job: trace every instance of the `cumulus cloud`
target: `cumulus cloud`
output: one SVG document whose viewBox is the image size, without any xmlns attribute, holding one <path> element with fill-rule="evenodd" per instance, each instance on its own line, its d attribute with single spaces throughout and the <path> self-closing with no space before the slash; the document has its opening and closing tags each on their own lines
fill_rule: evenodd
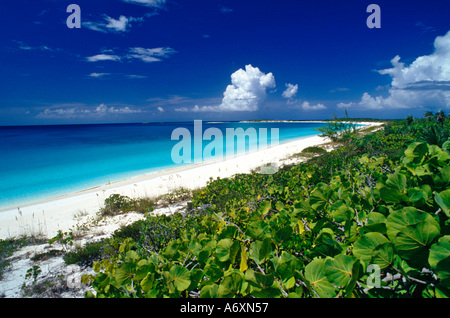
<svg viewBox="0 0 450 318">
<path fill-rule="evenodd" d="M 246 65 L 245 70 L 240 69 L 231 75 L 231 85 L 228 85 L 223 95 L 222 103 L 218 106 L 221 111 L 254 111 L 258 110 L 259 106 L 266 98 L 266 90 L 269 88 L 273 88 L 276 86 L 274 77 L 272 73 L 266 74 L 260 71 L 260 69 L 251 65 Z"/>
<path fill-rule="evenodd" d="M 266 90 L 276 86 L 274 77 L 272 73 L 266 74 L 260 71 L 260 69 L 251 65 L 246 65 L 245 69 L 239 69 L 231 75 L 231 84 L 227 86 L 220 105 L 212 106 L 200 106 L 196 105 L 192 108 L 183 107 L 175 109 L 177 111 L 208 112 L 248 111 L 257 111 L 267 96 Z"/>
<path fill-rule="evenodd" d="M 285 86 L 287 87 L 285 91 L 282 93 L 282 97 L 287 98 L 289 99 L 293 97 L 297 94 L 298 90 L 298 84 L 294 85 L 289 83 L 286 83 Z"/>
<path fill-rule="evenodd" d="M 37 114 L 36 118 L 55 119 L 66 119 L 95 118 L 104 117 L 110 115 L 120 115 L 126 114 L 141 113 L 143 110 L 132 108 L 128 106 L 108 106 L 103 103 L 95 107 L 89 107 L 85 105 L 81 104 L 70 104 L 56 105 L 49 107 L 45 109 L 41 112 Z"/>
<path fill-rule="evenodd" d="M 286 86 L 286 90 L 282 93 L 282 97 L 287 99 L 288 105 L 289 103 L 293 103 L 296 101 L 295 98 L 296 95 L 298 91 L 298 84 L 294 85 L 289 83 L 286 83 L 285 86 Z"/>
<path fill-rule="evenodd" d="M 396 56 L 391 60 L 392 68 L 377 71 L 383 75 L 389 75 L 392 80 L 387 97 L 378 96 L 374 97 L 365 92 L 359 102 L 343 103 L 338 104 L 338 107 L 343 108 L 357 107 L 369 109 L 377 109 L 394 108 L 398 109 L 430 107 L 443 108 L 450 108 L 450 30 L 446 35 L 436 37 L 434 44 L 434 53 L 418 57 L 407 67 L 404 62 L 400 62 L 400 56 Z"/>
</svg>

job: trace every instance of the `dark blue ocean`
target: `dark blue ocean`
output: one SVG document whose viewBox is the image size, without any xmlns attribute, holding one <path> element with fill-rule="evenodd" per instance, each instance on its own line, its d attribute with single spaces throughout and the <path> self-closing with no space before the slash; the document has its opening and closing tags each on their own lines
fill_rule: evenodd
<svg viewBox="0 0 450 318">
<path fill-rule="evenodd" d="M 186 127 L 194 135 L 194 122 L 180 123 L 116 124 L 30 126 L 0 127 L 0 208 L 15 207 L 37 200 L 73 192 L 101 185 L 142 174 L 179 166 L 173 162 L 171 155 L 172 149 L 180 140 L 171 140 L 171 135 L 175 128 Z M 236 122 L 212 123 L 202 122 L 202 132 L 211 127 L 221 129 L 225 140 L 226 128 L 264 128 L 268 131 L 268 142 L 270 146 L 271 128 L 279 128 L 279 144 L 295 139 L 319 134 L 315 129 L 326 124 L 320 123 L 243 123 Z M 210 141 L 204 140 L 201 146 L 205 147 Z"/>
</svg>

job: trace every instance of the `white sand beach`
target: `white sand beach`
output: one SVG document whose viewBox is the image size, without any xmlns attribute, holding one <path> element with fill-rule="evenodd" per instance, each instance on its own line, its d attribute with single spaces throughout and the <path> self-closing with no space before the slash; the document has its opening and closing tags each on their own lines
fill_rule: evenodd
<svg viewBox="0 0 450 318">
<path fill-rule="evenodd" d="M 146 197 L 154 197 L 164 194 L 181 187 L 193 189 L 205 186 L 210 179 L 225 178 L 240 173 L 247 173 L 256 168 L 269 163 L 275 163 L 279 165 L 284 160 L 292 155 L 300 152 L 307 147 L 329 143 L 328 139 L 316 136 L 299 139 L 281 144 L 258 151 L 237 156 L 230 158 L 175 168 L 159 172 L 127 179 L 117 182 L 54 198 L 39 201 L 32 204 L 7 210 L 0 211 L 0 240 L 25 235 L 35 235 L 39 234 L 49 238 L 55 236 L 59 230 L 66 231 L 76 226 L 79 221 L 75 216 L 81 214 L 93 217 L 103 206 L 104 200 L 112 194 L 118 194 L 125 195 L 131 198 Z M 378 126 L 382 123 L 362 122 L 360 123 L 369 126 Z"/>
</svg>

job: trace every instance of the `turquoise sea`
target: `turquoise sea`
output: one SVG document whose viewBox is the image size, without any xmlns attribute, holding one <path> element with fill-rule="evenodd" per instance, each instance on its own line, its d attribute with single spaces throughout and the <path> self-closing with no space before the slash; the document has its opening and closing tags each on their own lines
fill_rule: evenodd
<svg viewBox="0 0 450 318">
<path fill-rule="evenodd" d="M 169 123 L 119 124 L 78 125 L 14 126 L 0 127 L 0 209 L 19 206 L 37 200 L 82 190 L 120 180 L 126 178 L 179 166 L 173 162 L 171 154 L 173 147 L 181 141 L 171 139 L 172 132 L 177 128 L 187 128 L 194 139 L 194 122 L 189 122 Z M 324 126 L 324 123 L 276 122 L 247 123 L 233 122 L 202 122 L 202 132 L 209 128 L 216 128 L 223 132 L 225 142 L 226 128 L 241 129 L 255 128 L 258 132 L 260 128 L 267 128 L 268 145 L 270 145 L 271 128 L 278 128 L 280 144 L 291 140 L 318 134 L 316 128 Z M 212 141 L 203 140 L 202 148 Z M 225 144 L 223 152 L 225 156 Z M 192 157 L 194 152 L 192 147 Z"/>
</svg>

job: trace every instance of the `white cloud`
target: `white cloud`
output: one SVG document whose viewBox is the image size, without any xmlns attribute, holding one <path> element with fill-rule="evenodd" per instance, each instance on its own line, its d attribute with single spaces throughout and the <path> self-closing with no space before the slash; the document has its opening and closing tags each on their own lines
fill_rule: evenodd
<svg viewBox="0 0 450 318">
<path fill-rule="evenodd" d="M 276 86 L 274 77 L 272 73 L 266 74 L 260 71 L 258 67 L 254 67 L 251 65 L 246 65 L 245 70 L 240 69 L 231 75 L 231 85 L 228 85 L 223 95 L 222 103 L 218 106 L 220 111 L 254 111 L 258 110 L 259 106 L 266 98 L 266 90 L 269 88 L 273 88 Z"/>
<path fill-rule="evenodd" d="M 160 62 L 163 58 L 167 58 L 177 52 L 175 50 L 169 47 L 149 48 L 135 47 L 133 48 L 129 48 L 128 53 L 121 56 L 112 54 L 106 54 L 104 53 L 89 57 L 85 58 L 90 62 L 105 61 L 120 61 L 126 59 L 137 59 L 147 63 L 156 62 Z M 137 76 L 133 78 L 142 78 L 141 76 Z"/>
<path fill-rule="evenodd" d="M 162 107 L 157 107 L 158 111 L 160 112 L 164 112 L 164 108 Z"/>
<path fill-rule="evenodd" d="M 104 77 L 110 75 L 110 73 L 94 73 L 96 72 L 90 74 L 87 76 L 91 77 L 98 78 Z"/>
<path fill-rule="evenodd" d="M 67 119 L 94 118 L 105 117 L 111 115 L 132 114 L 137 113 L 141 113 L 143 110 L 130 108 L 129 106 L 124 106 L 118 107 L 112 106 L 108 106 L 103 103 L 94 108 L 81 104 L 69 104 L 55 105 L 51 107 L 45 109 L 36 116 L 37 118 L 54 119 Z"/>
<path fill-rule="evenodd" d="M 129 20 L 128 18 L 122 15 L 119 18 L 119 20 L 116 20 L 110 17 L 107 17 L 108 24 L 104 27 L 111 29 L 112 29 L 115 31 L 122 31 L 122 32 L 126 31 Z"/>
<path fill-rule="evenodd" d="M 120 61 L 120 57 L 116 55 L 102 54 L 98 54 L 98 55 L 87 57 L 87 61 L 91 62 L 104 61 Z"/>
<path fill-rule="evenodd" d="M 257 111 L 267 96 L 266 91 L 269 88 L 273 88 L 276 86 L 274 77 L 272 73 L 266 74 L 260 71 L 258 67 L 254 67 L 251 65 L 246 65 L 245 70 L 240 69 L 231 75 L 231 84 L 227 86 L 223 96 L 221 104 L 216 106 L 200 106 L 196 105 L 192 108 L 183 107 L 175 109 L 175 111 L 208 112 L 248 111 Z"/>
<path fill-rule="evenodd" d="M 131 27 L 131 23 L 136 21 L 140 22 L 144 21 L 144 17 L 128 17 L 120 15 L 118 19 L 115 19 L 107 15 L 103 15 L 103 20 L 98 22 L 90 21 L 82 22 L 82 26 L 91 30 L 105 33 L 112 32 L 120 33 L 121 32 L 127 32 Z M 149 14 L 144 16 L 150 16 Z"/>
<path fill-rule="evenodd" d="M 123 2 L 130 3 L 147 6 L 150 7 L 162 8 L 166 2 L 166 0 L 123 0 Z"/>
<path fill-rule="evenodd" d="M 127 78 L 132 79 L 144 79 L 148 77 L 144 75 L 139 75 L 129 74 L 131 75 L 126 75 Z"/>
<path fill-rule="evenodd" d="M 162 58 L 166 58 L 177 52 L 175 50 L 169 47 L 163 47 L 148 49 L 149 48 L 135 47 L 129 49 L 130 54 L 126 57 L 130 58 L 134 58 L 139 59 L 144 62 L 150 63 L 151 62 L 156 62 L 161 61 Z"/>
<path fill-rule="evenodd" d="M 322 110 L 326 109 L 326 106 L 320 103 L 319 103 L 316 105 L 312 105 L 307 101 L 306 101 L 302 103 L 302 109 L 306 111 L 311 111 Z"/>
<path fill-rule="evenodd" d="M 359 102 L 343 103 L 338 104 L 338 107 L 343 108 L 357 107 L 369 109 L 374 109 L 397 108 L 397 109 L 408 108 L 437 107 L 435 109 L 446 108 L 450 108 L 450 30 L 446 35 L 436 37 L 434 44 L 434 53 L 418 57 L 408 66 L 401 62 L 398 55 L 391 60 L 392 68 L 377 71 L 383 75 L 387 75 L 391 76 L 392 80 L 387 97 L 378 96 L 374 97 L 365 92 Z"/>
<path fill-rule="evenodd" d="M 285 86 L 286 86 L 286 90 L 282 93 L 282 97 L 283 97 L 289 100 L 287 101 L 292 101 L 293 97 L 294 98 L 298 91 L 298 84 L 294 85 L 289 83 L 286 83 Z"/>
<path fill-rule="evenodd" d="M 19 49 L 27 51 L 37 50 L 40 51 L 60 51 L 60 49 L 53 49 L 45 45 L 38 46 L 36 47 L 30 46 L 20 41 L 14 41 L 18 43 L 19 47 Z"/>
</svg>

